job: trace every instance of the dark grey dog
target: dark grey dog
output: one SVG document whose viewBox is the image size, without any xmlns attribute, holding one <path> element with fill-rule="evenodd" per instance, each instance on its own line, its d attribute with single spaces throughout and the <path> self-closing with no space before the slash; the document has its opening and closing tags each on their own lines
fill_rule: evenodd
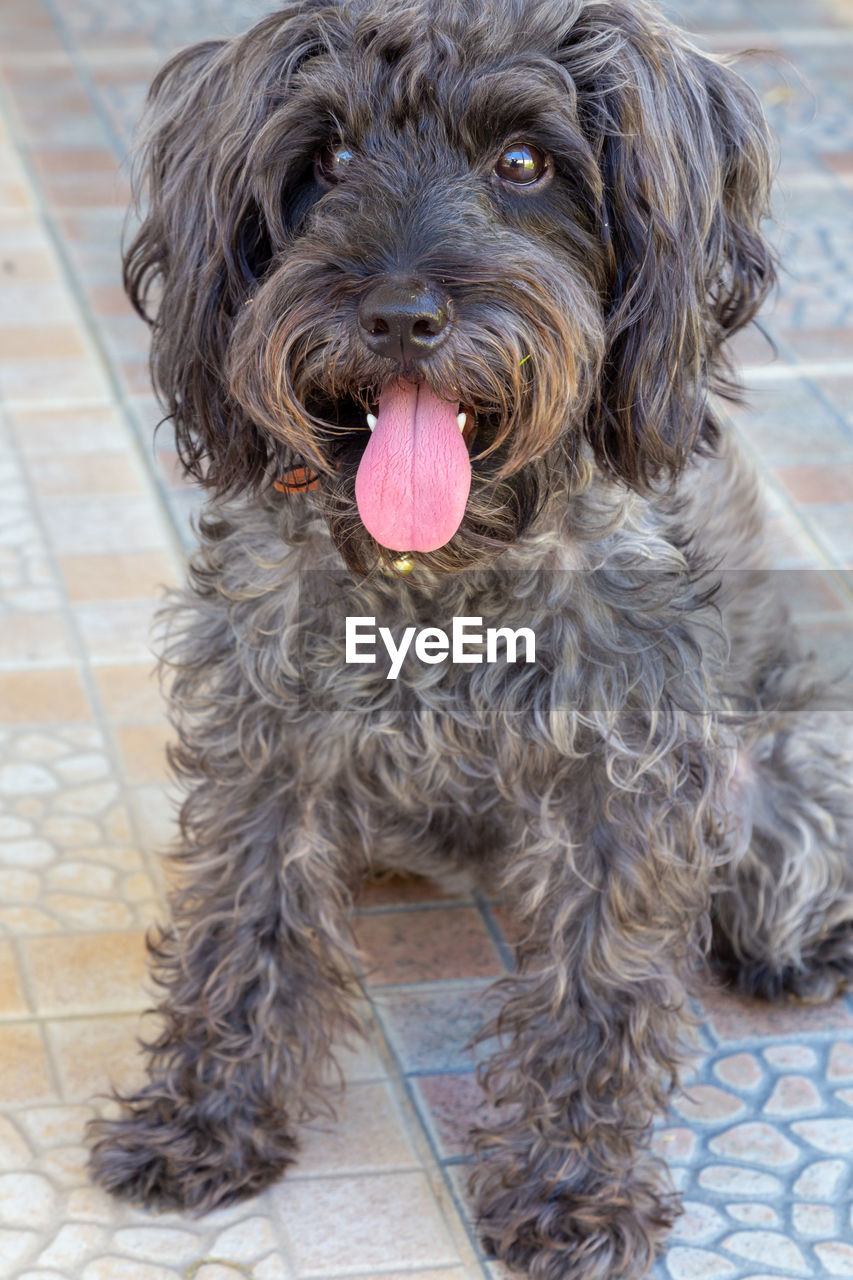
<svg viewBox="0 0 853 1280">
<path fill-rule="evenodd" d="M 677 1208 L 647 1147 L 650 1124 L 675 1082 L 689 990 L 708 957 L 727 980 L 752 993 L 826 999 L 853 973 L 853 816 L 841 718 L 815 684 L 762 565 L 756 488 L 710 413 L 708 393 L 728 388 L 723 342 L 751 319 L 773 282 L 773 261 L 760 233 L 771 175 L 767 134 L 755 96 L 726 65 L 701 53 L 639 0 L 299 0 L 237 40 L 202 44 L 175 57 L 154 82 L 144 154 L 148 211 L 125 263 L 130 296 L 144 315 L 156 288 L 152 365 L 188 470 L 212 490 L 188 592 L 170 616 L 176 771 L 187 787 L 169 922 L 151 948 L 164 1028 L 150 1050 L 150 1082 L 96 1129 L 92 1173 L 110 1191 L 155 1205 L 203 1210 L 268 1186 L 295 1157 L 294 1122 L 310 1111 L 335 1036 L 347 1025 L 355 955 L 347 914 L 359 882 L 377 865 L 434 874 L 465 868 L 513 902 L 523 942 L 492 1032 L 500 1044 L 482 1077 L 498 1119 L 477 1136 L 472 1188 L 486 1245 L 538 1280 L 640 1276 Z M 441 661 L 441 638 L 427 632 L 392 680 L 385 662 L 345 661 L 345 616 L 446 630 L 457 617 L 535 633 L 537 661 Z"/>
</svg>

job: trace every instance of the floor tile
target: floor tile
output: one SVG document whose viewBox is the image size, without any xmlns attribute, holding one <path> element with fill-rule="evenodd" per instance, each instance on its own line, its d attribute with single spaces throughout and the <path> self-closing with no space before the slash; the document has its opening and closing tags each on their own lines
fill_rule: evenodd
<svg viewBox="0 0 853 1280">
<path fill-rule="evenodd" d="M 138 1036 L 150 1036 L 154 1031 L 147 1021 L 136 1016 L 99 1016 L 82 1018 L 70 1017 L 48 1021 L 45 1025 L 46 1036 L 56 1067 L 63 1100 L 87 1102 L 97 1095 L 107 1093 L 112 1085 L 121 1092 L 141 1086 L 145 1079 L 143 1057 L 137 1043 Z M 76 1141 L 80 1140 L 82 1129 L 77 1133 Z"/>
<path fill-rule="evenodd" d="M 68 666 L 77 656 L 74 643 L 64 616 L 58 611 L 51 610 L 33 614 L 16 614 L 3 610 L 0 604 L 0 668 L 17 668 L 30 664 L 44 664 Z"/>
<path fill-rule="evenodd" d="M 44 1016 L 113 1013 L 141 1010 L 151 1002 L 143 989 L 145 970 L 143 935 L 132 932 L 105 932 L 76 936 L 53 936 L 27 939 L 23 944 L 26 970 L 30 979 L 38 1013 Z"/>
<path fill-rule="evenodd" d="M 145 551 L 133 553 L 125 552 L 58 556 L 57 560 L 70 600 L 76 603 L 126 599 L 156 597 L 163 593 L 166 587 L 175 584 L 177 575 L 172 557 L 165 551 Z"/>
<path fill-rule="evenodd" d="M 44 522 L 57 550 L 64 555 L 80 555 L 103 554 L 105 547 L 118 546 L 125 552 L 163 550 L 164 534 L 157 512 L 148 497 L 99 495 L 84 497 L 45 497 L 42 502 Z"/>
<path fill-rule="evenodd" d="M 47 409 L 22 407 L 11 410 L 8 415 L 17 445 L 24 457 L 31 461 L 32 473 L 36 483 L 41 459 L 50 460 L 60 453 L 97 454 L 114 452 L 126 456 L 128 445 L 117 411 L 105 404 L 88 406 L 78 409 L 71 406 Z M 105 546 L 116 545 L 114 540 L 96 548 L 101 552 Z"/>
<path fill-rule="evenodd" d="M 345 1275 L 354 1280 L 506 1280 L 498 1264 L 477 1262 L 455 1208 L 464 1201 L 466 1136 L 470 1123 L 489 1119 L 466 1043 L 491 1007 L 483 995 L 502 964 L 489 932 L 495 921 L 510 944 L 517 927 L 503 903 L 482 911 L 465 888 L 387 878 L 363 892 L 358 927 L 369 965 L 377 1022 L 370 1040 L 338 1055 L 349 1085 L 336 1121 L 316 1121 L 290 1178 L 252 1202 L 203 1217 L 147 1214 L 113 1202 L 87 1183 L 82 1135 L 94 1092 L 140 1079 L 140 1012 L 153 998 L 144 975 L 142 932 L 162 911 L 156 853 L 175 837 L 175 802 L 162 782 L 165 717 L 152 672 L 150 629 L 161 586 L 175 581 L 172 547 L 191 544 L 201 496 L 182 474 L 169 424 L 152 437 L 162 413 L 151 393 L 145 326 L 133 314 L 121 288 L 119 240 L 127 195 L 127 147 L 151 76 L 164 55 L 188 41 L 239 31 L 264 10 L 263 0 L 141 1 L 119 9 L 108 0 L 6 0 L 0 7 L 0 62 L 6 91 L 0 114 L 0 793 L 0 1277 L 18 1280 L 189 1280 L 284 1280 Z M 682 0 L 679 16 L 719 53 L 749 42 L 772 51 L 742 64 L 768 111 L 783 157 L 773 234 L 786 264 L 777 302 L 763 313 L 780 357 L 757 328 L 748 328 L 731 345 L 746 375 L 747 403 L 733 415 L 754 464 L 769 482 L 771 553 L 803 638 L 835 671 L 850 663 L 853 594 L 840 572 L 853 556 L 853 313 L 851 15 L 848 0 Z M 819 1010 L 787 1003 L 771 1008 L 717 992 L 705 1000 L 704 1055 L 653 1137 L 684 1197 L 686 1211 L 650 1280 L 742 1280 L 852 1274 L 853 997 Z"/>
<path fill-rule="evenodd" d="M 374 1001 L 380 1021 L 398 1055 L 404 1071 L 439 1073 L 448 1070 L 471 1070 L 473 1059 L 470 1043 L 476 1031 L 486 1020 L 488 1005 L 485 986 L 481 984 L 421 991 L 388 991 L 375 994 Z"/>
<path fill-rule="evenodd" d="M 273 1192 L 276 1210 L 300 1276 L 313 1277 L 346 1271 L 351 1274 L 375 1268 L 414 1267 L 459 1262 L 459 1255 L 442 1217 L 426 1178 L 419 1172 L 394 1176 L 353 1176 L 342 1179 L 318 1179 L 284 1182 Z M 376 1223 L 387 1223 L 385 1231 L 377 1230 Z"/>
<path fill-rule="evenodd" d="M 93 713 L 78 670 L 74 668 L 49 668 L 40 670 L 0 671 L 0 705 L 4 724 L 32 724 L 62 721 L 75 721 L 88 720 Z"/>
<path fill-rule="evenodd" d="M 366 980 L 372 985 L 413 982 L 425 982 L 447 977 L 462 978 L 497 976 L 503 968 L 480 915 L 474 908 L 446 908 L 426 911 L 386 912 L 361 917 L 356 924 L 356 937 L 363 951 Z"/>
<path fill-rule="evenodd" d="M 17 960 L 11 942 L 0 940 L 0 1018 L 11 1016 L 24 1017 L 30 1012 L 22 989 Z"/>
<path fill-rule="evenodd" d="M 800 1031 L 804 1033 L 849 1029 L 853 1034 L 853 1017 L 845 1001 L 839 1000 L 827 1005 L 807 1005 L 791 999 L 774 1004 L 721 992 L 703 994 L 703 1007 L 708 1017 L 709 1025 L 720 1042 L 726 1043 L 762 1037 L 791 1036 Z"/>
<path fill-rule="evenodd" d="M 384 1169 L 409 1169 L 417 1165 L 417 1159 L 392 1094 L 387 1085 L 381 1082 L 357 1084 L 349 1082 L 341 1100 L 335 1101 L 336 1119 L 319 1119 L 300 1129 L 300 1153 L 297 1167 L 293 1172 L 297 1177 L 336 1174 L 378 1172 Z"/>
<path fill-rule="evenodd" d="M 0 1025 L 0 1057 L 3 1063 L 3 1070 L 0 1074 L 0 1104 L 4 1105 L 46 1101 L 56 1097 L 41 1032 L 34 1022 Z"/>
<path fill-rule="evenodd" d="M 152 625 L 160 602 L 150 597 L 146 599 L 83 603 L 74 606 L 75 619 L 90 661 L 97 664 L 112 664 L 126 661 L 138 664 L 153 661 L 151 642 Z"/>
<path fill-rule="evenodd" d="M 429 1127 L 434 1135 L 439 1155 L 443 1157 L 471 1155 L 469 1133 L 473 1126 L 487 1126 L 495 1115 L 473 1073 L 434 1075 L 420 1075 L 412 1081 L 412 1086 Z"/>
<path fill-rule="evenodd" d="M 101 705 L 108 720 L 115 722 L 127 722 L 162 721 L 165 711 L 165 702 L 161 696 L 158 677 L 152 660 L 147 664 L 107 665 L 94 668 L 93 675 Z"/>
<path fill-rule="evenodd" d="M 165 781 L 168 776 L 166 753 L 167 744 L 174 741 L 174 735 L 167 725 L 129 725 L 116 727 L 115 734 L 121 757 L 125 780 L 132 784 L 145 784 Z"/>
</svg>

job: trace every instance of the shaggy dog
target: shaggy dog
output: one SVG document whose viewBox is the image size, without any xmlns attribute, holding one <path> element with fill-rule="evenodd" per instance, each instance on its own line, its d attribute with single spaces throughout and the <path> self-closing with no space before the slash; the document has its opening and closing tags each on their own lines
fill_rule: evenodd
<svg viewBox="0 0 853 1280">
<path fill-rule="evenodd" d="M 315 1107 L 334 1038 L 349 1024 L 355 962 L 348 912 L 359 884 L 376 867 L 469 875 L 512 903 L 519 939 L 517 971 L 501 983 L 495 1053 L 481 1073 L 496 1119 L 477 1134 L 471 1189 L 486 1247 L 538 1280 L 640 1276 L 678 1209 L 647 1142 L 676 1078 L 691 991 L 707 960 L 742 991 L 828 999 L 853 971 L 850 767 L 840 750 L 846 724 L 813 677 L 761 561 L 757 489 L 709 407 L 709 393 L 732 390 L 723 343 L 752 319 L 773 282 L 773 259 L 761 235 L 771 171 L 767 133 L 755 95 L 723 62 L 705 55 L 639 0 L 297 0 L 238 39 L 203 43 L 175 56 L 154 81 L 143 149 L 147 212 L 125 261 L 128 293 L 153 326 L 152 368 L 187 470 L 211 490 L 187 592 L 170 613 L 174 768 L 186 786 L 169 921 L 150 948 L 163 999 L 147 1084 L 95 1127 L 92 1175 L 111 1192 L 154 1205 L 205 1210 L 269 1186 L 295 1158 L 294 1124 Z M 535 662 L 445 652 L 438 633 L 457 618 L 535 635 Z M 380 655 L 346 660 L 346 618 L 423 631 L 393 680 Z"/>
</svg>

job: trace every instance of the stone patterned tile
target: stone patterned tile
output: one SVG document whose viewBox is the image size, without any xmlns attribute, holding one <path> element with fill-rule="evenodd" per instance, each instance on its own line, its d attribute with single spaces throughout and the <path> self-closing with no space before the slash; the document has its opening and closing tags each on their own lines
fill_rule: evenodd
<svg viewBox="0 0 853 1280">
<path fill-rule="evenodd" d="M 822 1105 L 822 1099 L 814 1085 L 807 1077 L 796 1075 L 788 1075 L 779 1079 L 770 1097 L 764 1107 L 764 1114 L 768 1116 L 797 1116 L 820 1109 Z"/>
<path fill-rule="evenodd" d="M 745 1107 L 741 1099 L 729 1091 L 721 1089 L 713 1085 L 692 1084 L 675 1098 L 673 1105 L 679 1116 L 693 1124 L 716 1124 L 724 1120 L 730 1120 L 744 1113 Z"/>
<path fill-rule="evenodd" d="M 743 1053 L 728 1056 L 717 1061 L 714 1067 L 714 1074 L 724 1083 L 740 1089 L 752 1089 L 758 1085 L 764 1077 L 762 1069 L 754 1054 Z"/>
</svg>

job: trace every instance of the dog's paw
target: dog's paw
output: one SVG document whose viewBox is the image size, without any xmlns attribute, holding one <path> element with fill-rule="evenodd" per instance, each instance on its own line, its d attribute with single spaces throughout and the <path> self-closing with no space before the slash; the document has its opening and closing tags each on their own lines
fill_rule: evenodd
<svg viewBox="0 0 853 1280">
<path fill-rule="evenodd" d="M 216 1126 L 198 1115 L 195 1108 L 160 1097 L 125 1100 L 123 1113 L 115 1119 L 97 1119 L 91 1122 L 87 1134 L 91 1149 L 88 1171 L 93 1181 L 116 1197 L 161 1210 L 190 1210 L 199 1214 L 254 1195 L 277 1180 L 294 1158 L 297 1143 L 288 1132 L 257 1117 L 224 1114 Z"/>
<path fill-rule="evenodd" d="M 480 1222 L 483 1246 L 513 1271 L 521 1272 L 532 1280 L 640 1280 L 650 1268 L 665 1237 L 680 1211 L 676 1200 L 640 1176 L 631 1184 L 604 1190 L 592 1197 L 577 1193 L 549 1194 L 541 1187 L 530 1186 L 530 1197 L 521 1200 L 518 1191 L 497 1197 L 481 1211 Z"/>
<path fill-rule="evenodd" d="M 847 989 L 853 988 L 853 920 L 839 923 L 809 944 L 798 964 L 779 965 L 768 961 L 745 961 L 735 968 L 733 964 L 721 975 L 728 984 L 741 993 L 774 1002 L 791 997 L 808 1004 L 821 1004 L 830 1002 Z"/>
</svg>

